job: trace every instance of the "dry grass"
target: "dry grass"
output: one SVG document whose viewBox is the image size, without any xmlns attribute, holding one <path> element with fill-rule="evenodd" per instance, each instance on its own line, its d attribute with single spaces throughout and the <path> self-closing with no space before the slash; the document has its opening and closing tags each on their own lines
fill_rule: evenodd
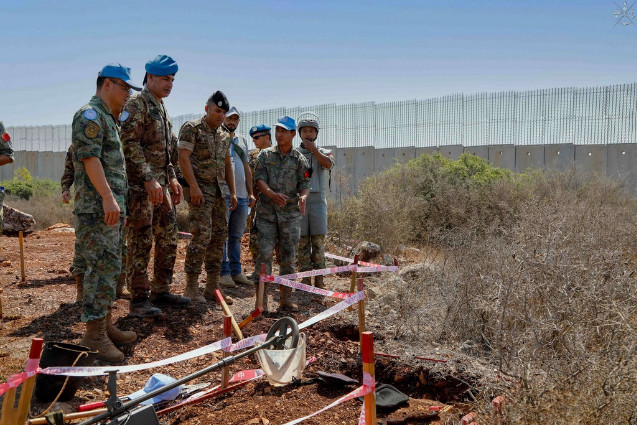
<svg viewBox="0 0 637 425">
<path fill-rule="evenodd" d="M 509 380 L 494 381 L 476 390 L 486 400 L 496 394 L 504 394 L 508 400 L 503 424 L 637 424 L 637 244 L 637 201 L 618 184 L 598 178 L 581 176 L 574 172 L 552 175 L 537 174 L 498 180 L 485 185 L 462 185 L 438 179 L 432 192 L 422 192 L 424 177 L 403 166 L 365 182 L 358 197 L 343 203 L 342 211 L 354 219 L 343 231 L 344 236 L 371 240 L 391 249 L 402 242 L 435 247 L 444 253 L 444 262 L 409 270 L 388 281 L 382 302 L 392 307 L 389 315 L 398 339 L 420 339 L 419 344 L 442 344 L 453 351 L 471 347 L 471 354 Z M 489 412 L 486 401 L 482 410 Z"/>
<path fill-rule="evenodd" d="M 41 230 L 57 223 L 66 223 L 74 226 L 74 221 L 73 208 L 72 204 L 63 204 L 60 194 L 35 194 L 28 200 L 9 195 L 5 199 L 5 204 L 21 211 L 32 215 L 36 221 L 35 230 Z"/>
</svg>

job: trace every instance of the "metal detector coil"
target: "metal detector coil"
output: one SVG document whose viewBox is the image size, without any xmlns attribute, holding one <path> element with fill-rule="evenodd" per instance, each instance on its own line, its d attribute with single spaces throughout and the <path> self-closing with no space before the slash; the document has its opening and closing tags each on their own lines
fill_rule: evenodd
<svg viewBox="0 0 637 425">
<path fill-rule="evenodd" d="M 257 352 L 257 357 L 268 380 L 273 386 L 280 386 L 288 384 L 296 379 L 300 379 L 306 363 L 306 341 L 305 334 L 299 334 L 299 330 L 298 325 L 293 318 L 285 317 L 278 320 L 270 329 L 265 340 L 274 342 L 267 342 L 260 346 L 262 349 Z M 273 339 L 278 333 L 279 339 Z"/>
</svg>

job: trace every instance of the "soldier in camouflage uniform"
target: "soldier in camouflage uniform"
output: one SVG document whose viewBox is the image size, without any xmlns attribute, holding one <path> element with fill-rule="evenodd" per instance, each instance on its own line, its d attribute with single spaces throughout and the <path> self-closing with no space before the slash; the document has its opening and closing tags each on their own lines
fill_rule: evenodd
<svg viewBox="0 0 637 425">
<path fill-rule="evenodd" d="M 130 315 L 137 317 L 153 317 L 161 314 L 161 310 L 150 303 L 161 306 L 182 306 L 189 303 L 191 299 L 170 293 L 177 248 L 177 231 L 175 205 L 181 201 L 182 188 L 177 180 L 172 160 L 176 143 L 171 124 L 162 99 L 170 94 L 178 65 L 173 59 L 165 55 L 160 55 L 146 63 L 145 86 L 141 93 L 132 96 L 124 108 L 121 131 L 126 162 L 129 187 L 128 201 L 129 213 L 126 231 L 128 251 L 126 269 L 131 291 Z M 155 241 L 153 282 L 149 282 L 148 269 L 153 241 Z"/>
<path fill-rule="evenodd" d="M 74 174 L 75 170 L 73 162 L 74 148 L 72 143 L 66 153 L 64 171 L 61 179 L 62 197 L 63 203 L 69 204 L 71 197 L 70 189 L 74 182 Z M 83 289 L 84 267 L 82 263 L 81 256 L 77 254 L 77 238 L 74 256 L 71 268 L 71 274 L 75 277 L 77 291 L 76 294 L 76 303 L 81 303 L 83 298 Z M 116 287 L 116 297 L 123 299 L 130 299 L 130 294 L 126 287 L 126 275 L 124 266 Z M 126 265 L 126 240 L 122 237 L 122 264 Z"/>
<path fill-rule="evenodd" d="M 65 158 L 64 171 L 60 182 L 62 190 L 62 199 L 64 203 L 69 204 L 71 197 L 70 189 L 74 182 L 75 167 L 74 166 L 74 146 L 72 143 L 68 149 Z M 85 268 L 82 262 L 82 257 L 79 253 L 78 243 L 81 242 L 76 237 L 76 239 L 73 261 L 71 267 L 71 273 L 74 277 L 76 282 L 76 303 L 81 303 L 84 297 L 83 286 L 84 272 Z"/>
<path fill-rule="evenodd" d="M 319 119 L 313 112 L 306 112 L 299 117 L 298 130 L 302 141 L 299 150 L 305 157 L 310 167 L 310 180 L 311 187 L 306 212 L 301 222 L 301 236 L 298 251 L 298 262 L 299 272 L 325 268 L 325 238 L 328 231 L 327 224 L 327 201 L 325 192 L 328 185 L 328 172 L 333 166 L 335 162 L 331 151 L 317 147 L 315 143 L 319 130 Z M 314 283 L 316 287 L 324 288 L 324 276 L 315 276 Z M 311 285 L 311 277 L 306 277 L 301 281 L 305 284 Z"/>
<path fill-rule="evenodd" d="M 278 237 L 280 252 L 280 275 L 295 273 L 296 251 L 300 235 L 300 219 L 305 212 L 306 202 L 310 188 L 308 166 L 306 159 L 300 152 L 292 147 L 292 141 L 296 133 L 296 123 L 291 117 L 283 116 L 277 120 L 275 135 L 277 146 L 263 150 L 258 156 L 254 178 L 260 192 L 256 215 L 256 225 L 258 229 L 258 247 L 257 268 L 261 264 L 266 264 L 266 272 L 271 275 L 273 252 Z M 279 307 L 288 311 L 298 311 L 298 306 L 290 301 L 292 288 L 280 285 Z M 267 308 L 267 290 L 263 306 Z"/>
<path fill-rule="evenodd" d="M 260 124 L 252 127 L 249 132 L 256 147 L 256 149 L 250 151 L 248 155 L 249 163 L 251 169 L 252 175 L 254 175 L 257 157 L 261 150 L 271 147 L 271 127 L 264 124 Z M 247 221 L 249 228 L 249 248 L 253 259 L 256 263 L 257 253 L 257 231 L 255 223 L 256 219 L 256 207 L 253 207 L 249 213 Z M 258 188 L 254 182 L 253 187 L 253 194 L 258 200 Z M 253 280 L 255 276 L 259 274 L 259 267 L 255 266 L 255 270 L 252 276 Z"/>
<path fill-rule="evenodd" d="M 227 233 L 226 202 L 221 185 L 224 180 L 229 190 L 229 210 L 234 210 L 237 206 L 234 175 L 230 151 L 231 137 L 221 126 L 230 105 L 222 92 L 217 91 L 209 98 L 205 107 L 206 114 L 201 118 L 184 123 L 179 134 L 179 164 L 182 172 L 189 185 L 187 200 L 189 208 L 189 220 L 193 237 L 187 249 L 184 269 L 187 279 L 186 294 L 198 302 L 215 299 L 214 291 L 218 289 L 224 240 Z M 199 292 L 198 278 L 201 271 L 202 262 L 206 265 L 207 279 L 203 298 Z M 232 298 L 224 296 L 227 303 L 233 304 Z"/>
<path fill-rule="evenodd" d="M 84 265 L 84 293 L 81 320 L 86 323 L 86 333 L 79 343 L 96 351 L 101 359 L 117 362 L 124 359 L 124 354 L 112 343 L 130 343 L 136 340 L 136 333 L 129 331 L 121 331 L 112 324 L 110 310 L 115 298 L 116 283 L 122 269 L 121 247 L 126 209 L 127 180 L 124 156 L 117 126 L 118 113 L 130 95 L 131 88 L 139 90 L 130 80 L 130 70 L 118 64 L 106 65 L 98 75 L 96 95 L 74 115 L 72 126 L 72 143 L 74 151 L 74 180 L 76 187 L 75 207 L 77 248 L 76 252 Z"/>
<path fill-rule="evenodd" d="M 11 137 L 6 131 L 2 121 L 0 121 L 0 166 L 2 166 L 13 162 L 14 160 L 13 151 L 11 143 Z M 0 192 L 0 236 L 3 231 L 3 202 L 5 194 L 3 189 Z"/>
</svg>

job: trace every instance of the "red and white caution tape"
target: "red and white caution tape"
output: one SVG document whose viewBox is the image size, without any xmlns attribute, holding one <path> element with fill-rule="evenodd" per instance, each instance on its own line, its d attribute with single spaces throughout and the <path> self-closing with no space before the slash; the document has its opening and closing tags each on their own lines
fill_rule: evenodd
<svg viewBox="0 0 637 425">
<path fill-rule="evenodd" d="M 337 292 L 319 288 L 317 287 L 290 280 L 282 277 L 269 275 L 265 275 L 263 280 L 267 282 L 272 282 L 276 283 L 310 293 L 342 299 L 350 298 L 354 293 L 344 292 Z"/>
<path fill-rule="evenodd" d="M 321 409 L 309 415 L 292 421 L 285 424 L 286 425 L 292 425 L 297 424 L 321 413 L 346 401 L 363 396 L 375 391 L 375 384 L 372 376 L 364 372 L 363 386 L 360 387 Z M 364 411 L 364 405 L 359 419 L 359 425 L 364 425 L 365 416 Z M 360 421 L 362 417 L 363 422 Z"/>
<path fill-rule="evenodd" d="M 13 388 L 16 388 L 28 379 L 34 376 L 38 373 L 40 369 L 39 368 L 26 372 L 19 373 L 11 376 L 8 378 L 7 382 L 0 384 L 0 395 L 4 394 L 7 391 Z"/>
<path fill-rule="evenodd" d="M 399 270 L 399 266 L 390 266 L 374 265 L 376 266 L 372 266 L 358 267 L 357 270 L 358 273 L 370 273 L 383 272 L 388 271 L 395 272 Z"/>
<path fill-rule="evenodd" d="M 302 329 L 334 315 L 335 314 L 351 306 L 361 300 L 365 298 L 365 291 L 359 291 L 350 297 L 327 309 L 313 317 L 299 324 L 299 329 Z"/>
<path fill-rule="evenodd" d="M 356 269 L 356 265 L 351 264 L 346 266 L 333 267 L 322 269 L 312 270 L 285 275 L 282 275 L 278 277 L 292 280 L 293 279 L 316 276 L 333 274 L 345 272 L 352 271 Z"/>
<path fill-rule="evenodd" d="M 355 261 L 354 259 L 336 255 L 335 254 L 325 253 L 325 257 L 334 259 L 350 263 L 354 263 Z M 367 266 L 371 267 L 380 266 L 379 264 L 362 261 L 359 261 L 358 264 L 360 266 Z"/>
<path fill-rule="evenodd" d="M 121 366 L 93 367 L 51 367 L 41 370 L 41 373 L 49 375 L 62 375 L 78 377 L 81 376 L 94 376 L 107 375 L 110 371 L 117 370 L 118 373 L 126 373 L 164 366 L 170 364 L 190 359 L 214 352 L 230 346 L 232 338 L 228 337 L 221 340 L 203 347 L 175 356 L 165 359 L 145 364 Z"/>
<path fill-rule="evenodd" d="M 264 332 L 263 334 L 252 336 L 244 339 L 234 344 L 232 344 L 226 348 L 223 350 L 227 352 L 232 352 L 248 348 L 253 346 L 257 342 L 264 342 L 267 336 Z"/>
</svg>

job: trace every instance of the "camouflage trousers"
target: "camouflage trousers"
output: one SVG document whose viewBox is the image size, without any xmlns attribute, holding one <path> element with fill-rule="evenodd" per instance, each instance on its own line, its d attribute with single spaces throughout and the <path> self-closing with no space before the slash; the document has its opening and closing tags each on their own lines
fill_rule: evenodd
<svg viewBox="0 0 637 425">
<path fill-rule="evenodd" d="M 116 225 L 110 226 L 104 224 L 104 214 L 76 214 L 76 253 L 84 266 L 84 278 L 83 282 L 84 292 L 81 319 L 84 322 L 100 319 L 106 316 L 109 308 L 114 302 L 116 295 L 116 283 L 122 270 L 121 252 L 124 224 L 123 218 Z"/>
<path fill-rule="evenodd" d="M 71 267 L 71 275 L 74 276 L 83 275 L 85 268 L 84 261 L 83 257 L 79 254 L 80 250 L 78 247 L 79 240 L 76 238 L 75 244 L 75 248 L 73 260 Z M 127 258 L 127 253 L 126 234 L 121 238 L 122 262 L 122 276 L 119 278 L 125 278 L 126 270 L 125 270 Z"/>
<path fill-rule="evenodd" d="M 249 249 L 251 253 L 253 261 L 255 261 L 255 270 L 258 274 L 260 268 L 256 266 L 256 262 L 258 254 L 258 248 L 257 244 L 258 236 L 258 232 L 256 224 L 256 216 L 255 218 L 256 207 L 253 207 L 249 215 L 247 220 L 248 224 L 249 240 Z M 278 240 L 275 244 L 276 263 L 280 265 L 280 256 Z"/>
<path fill-rule="evenodd" d="M 313 235 L 311 236 L 304 236 L 300 237 L 298 249 L 298 257 L 297 262 L 299 271 L 305 271 L 325 268 L 325 239 L 326 235 Z"/>
<path fill-rule="evenodd" d="M 201 205 L 195 206 L 189 202 L 189 215 L 190 231 L 193 236 L 187 249 L 184 270 L 186 274 L 200 274 L 202 263 L 204 263 L 206 272 L 214 276 L 219 276 L 221 269 L 221 264 L 223 253 L 223 245 L 227 234 L 226 203 L 218 188 L 215 196 L 204 194 L 205 202 Z"/>
<path fill-rule="evenodd" d="M 295 271 L 297 248 L 300 236 L 300 218 L 284 222 L 273 222 L 257 217 L 256 223 L 258 230 L 258 253 L 255 268 L 258 272 L 261 264 L 266 264 L 266 273 L 271 275 L 272 269 L 273 252 L 278 241 L 279 251 L 278 256 L 281 275 L 294 273 Z"/>
<path fill-rule="evenodd" d="M 162 204 L 154 205 L 149 202 L 147 193 L 144 188 L 134 187 L 129 188 L 128 199 L 128 206 L 129 214 L 126 227 L 127 251 L 126 276 L 134 298 L 139 298 L 147 295 L 149 289 L 156 293 L 168 292 L 172 282 L 177 249 L 178 234 L 176 220 L 176 214 L 168 188 L 163 185 L 164 198 Z M 154 275 L 153 281 L 149 283 L 148 274 L 148 267 L 154 239 L 155 244 L 153 269 Z"/>
</svg>

